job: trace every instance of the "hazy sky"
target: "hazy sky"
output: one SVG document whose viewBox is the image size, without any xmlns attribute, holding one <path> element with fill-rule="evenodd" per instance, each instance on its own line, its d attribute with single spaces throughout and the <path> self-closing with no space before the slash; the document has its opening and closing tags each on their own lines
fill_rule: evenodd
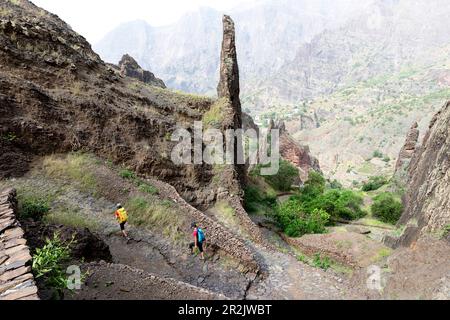
<svg viewBox="0 0 450 320">
<path fill-rule="evenodd" d="M 157 26 L 169 24 L 174 22 L 187 12 L 195 10 L 202 6 L 206 6 L 221 10 L 225 10 L 256 0 L 30 0 L 35 4 L 57 15 L 62 19 L 71 25 L 73 29 L 88 39 L 91 43 L 95 43 L 101 39 L 105 34 L 121 23 L 141 19 L 145 20 L 152 25 Z"/>
</svg>

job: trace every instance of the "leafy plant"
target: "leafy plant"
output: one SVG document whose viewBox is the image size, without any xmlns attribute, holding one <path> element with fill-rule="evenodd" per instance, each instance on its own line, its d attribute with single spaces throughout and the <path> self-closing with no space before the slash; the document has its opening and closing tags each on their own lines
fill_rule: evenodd
<svg viewBox="0 0 450 320">
<path fill-rule="evenodd" d="M 389 193 L 382 193 L 374 198 L 374 202 L 371 207 L 372 214 L 377 217 L 382 221 L 386 223 L 396 224 L 400 218 L 403 210 L 403 206 L 401 202 L 395 199 L 393 195 Z"/>
<path fill-rule="evenodd" d="M 63 243 L 59 237 L 59 233 L 55 233 L 52 239 L 46 239 L 46 244 L 41 248 L 37 248 L 32 261 L 32 269 L 36 279 L 42 278 L 48 287 L 55 290 L 58 297 L 63 297 L 63 290 L 67 288 L 67 277 L 63 265 L 66 262 L 70 259 L 71 250 L 70 246 L 75 242 L 74 235 L 69 243 Z"/>
<path fill-rule="evenodd" d="M 304 211 L 298 199 L 292 198 L 290 200 L 280 205 L 277 209 L 274 217 L 276 221 L 287 235 L 291 237 L 299 237 L 308 234 L 314 234 L 325 233 L 326 229 L 325 227 L 329 220 L 330 216 L 326 211 L 320 209 L 316 209 L 309 213 L 309 212 Z"/>
<path fill-rule="evenodd" d="M 253 213 L 258 211 L 258 207 L 262 206 L 272 208 L 276 205 L 276 196 L 271 196 L 266 194 L 260 190 L 255 186 L 247 186 L 244 190 L 244 207 L 248 213 Z"/>
<path fill-rule="evenodd" d="M 12 132 L 8 132 L 8 133 L 2 136 L 3 139 L 8 142 L 14 142 L 12 141 L 16 140 L 17 136 L 13 133 Z"/>
<path fill-rule="evenodd" d="M 329 188 L 332 189 L 342 189 L 343 187 L 343 186 L 340 182 L 335 179 L 336 180 L 331 181 L 329 184 Z"/>
<path fill-rule="evenodd" d="M 50 205 L 48 200 L 34 196 L 26 196 L 28 197 L 21 198 L 19 202 L 20 206 L 19 207 L 19 214 L 20 218 L 26 219 L 31 218 L 35 220 L 40 220 L 46 214 L 50 211 Z"/>
<path fill-rule="evenodd" d="M 378 158 L 382 159 L 384 156 L 382 152 L 378 150 L 375 150 L 373 153 L 373 158 Z"/>
<path fill-rule="evenodd" d="M 277 190 L 282 191 L 289 191 L 297 178 L 299 177 L 299 172 L 298 168 L 293 165 L 289 162 L 283 159 L 280 159 L 279 169 L 278 173 L 274 175 L 264 176 L 263 177 L 269 185 Z M 258 165 L 252 172 L 251 175 L 259 175 L 260 171 L 263 166 Z"/>
<path fill-rule="evenodd" d="M 363 198 L 354 192 L 350 190 L 327 190 L 324 194 L 317 197 L 317 199 L 312 201 L 312 205 L 317 208 L 319 208 L 329 213 L 331 217 L 344 219 L 347 220 L 353 220 L 361 218 L 365 216 L 366 214 L 361 208 L 363 204 Z"/>
<path fill-rule="evenodd" d="M 326 271 L 327 270 L 331 267 L 331 260 L 327 257 L 326 256 L 322 258 L 320 254 L 318 253 L 314 255 L 313 264 L 315 267 L 320 268 Z"/>
<path fill-rule="evenodd" d="M 386 178 L 381 176 L 373 176 L 375 177 L 370 177 L 368 182 L 365 182 L 362 187 L 362 191 L 368 192 L 369 191 L 374 191 L 379 189 L 383 186 L 387 184 L 388 182 Z"/>
</svg>

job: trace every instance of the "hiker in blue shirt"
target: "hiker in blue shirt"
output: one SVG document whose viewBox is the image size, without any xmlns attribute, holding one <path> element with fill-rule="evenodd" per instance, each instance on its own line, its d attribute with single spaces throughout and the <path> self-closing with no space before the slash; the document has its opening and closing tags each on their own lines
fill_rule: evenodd
<svg viewBox="0 0 450 320">
<path fill-rule="evenodd" d="M 197 223 L 193 222 L 190 227 L 194 229 L 193 232 L 194 242 L 189 245 L 189 247 L 192 253 L 194 253 L 194 248 L 198 248 L 199 251 L 201 256 L 201 260 L 205 260 L 204 255 L 203 243 L 204 244 L 206 239 L 204 233 L 202 229 L 198 227 Z"/>
</svg>

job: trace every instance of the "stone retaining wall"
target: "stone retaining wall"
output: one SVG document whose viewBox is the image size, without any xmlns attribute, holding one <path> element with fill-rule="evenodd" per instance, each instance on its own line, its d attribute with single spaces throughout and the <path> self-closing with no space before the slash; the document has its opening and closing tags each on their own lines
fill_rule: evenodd
<svg viewBox="0 0 450 320">
<path fill-rule="evenodd" d="M 258 273 L 260 268 L 255 258 L 255 255 L 252 249 L 242 240 L 227 230 L 221 225 L 200 211 L 188 204 L 178 193 L 175 188 L 170 185 L 154 179 L 148 179 L 150 183 L 160 190 L 171 199 L 177 202 L 179 206 L 183 208 L 187 216 L 201 225 L 207 227 L 207 233 L 208 243 L 216 246 L 239 261 L 244 267 L 248 273 L 252 274 L 254 278 Z"/>
<path fill-rule="evenodd" d="M 16 192 L 13 188 L 0 193 L 0 300 L 38 300 L 37 289 L 30 266 L 32 257 L 29 249 L 23 236 L 24 233 L 15 215 L 17 207 Z"/>
</svg>

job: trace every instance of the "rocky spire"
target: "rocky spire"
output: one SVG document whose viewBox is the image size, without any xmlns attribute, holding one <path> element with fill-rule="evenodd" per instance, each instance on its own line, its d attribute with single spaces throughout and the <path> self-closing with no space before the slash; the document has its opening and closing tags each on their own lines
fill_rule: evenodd
<svg viewBox="0 0 450 320">
<path fill-rule="evenodd" d="M 405 143 L 400 152 L 397 162 L 394 176 L 401 179 L 401 180 L 405 180 L 405 174 L 407 170 L 410 161 L 413 156 L 414 152 L 415 152 L 419 137 L 418 123 L 416 121 L 410 129 L 406 137 Z"/>
<path fill-rule="evenodd" d="M 242 115 L 240 97 L 239 71 L 237 57 L 235 37 L 235 28 L 233 20 L 228 16 L 224 14 L 223 21 L 223 38 L 221 54 L 220 73 L 220 81 L 217 89 L 218 97 L 227 99 L 231 102 L 232 110 L 234 117 L 234 124 L 236 128 L 240 128 L 242 124 Z"/>
<path fill-rule="evenodd" d="M 142 69 L 141 67 L 134 58 L 127 54 L 125 54 L 122 58 L 119 63 L 120 73 L 123 76 L 127 76 L 138 80 L 145 83 L 162 88 L 166 88 L 165 83 L 160 79 L 156 78 L 152 72 Z"/>
<path fill-rule="evenodd" d="M 233 20 L 228 15 L 223 15 L 223 39 L 221 52 L 220 69 L 220 81 L 217 90 L 219 99 L 222 100 L 222 106 L 225 117 L 222 122 L 222 130 L 235 129 L 242 129 L 242 115 L 240 97 L 239 71 L 237 57 L 235 37 L 235 28 Z M 246 183 L 246 165 L 238 165 L 238 154 L 242 154 L 243 148 L 242 141 L 236 138 L 234 143 L 235 147 L 235 165 L 233 166 L 234 176 L 240 184 L 241 187 Z"/>
</svg>

